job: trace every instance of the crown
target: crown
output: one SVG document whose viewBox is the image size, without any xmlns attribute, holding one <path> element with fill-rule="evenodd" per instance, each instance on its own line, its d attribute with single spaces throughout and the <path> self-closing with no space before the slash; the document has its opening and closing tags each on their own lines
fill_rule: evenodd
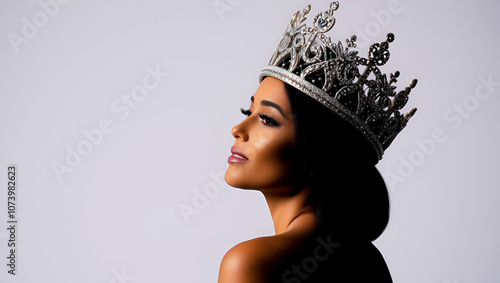
<svg viewBox="0 0 500 283">
<path fill-rule="evenodd" d="M 370 46 L 367 58 L 358 57 L 358 52 L 350 49 L 355 48 L 356 35 L 347 40 L 345 49 L 340 41 L 335 44 L 324 34 L 331 30 L 335 23 L 334 13 L 339 7 L 338 2 L 332 2 L 328 10 L 315 16 L 313 27 L 307 27 L 304 22 L 312 6 L 308 5 L 302 12 L 298 11 L 294 14 L 285 32 L 268 65 L 262 70 L 259 80 L 261 81 L 267 76 L 275 77 L 298 89 L 316 100 L 340 116 L 363 134 L 374 147 L 380 161 L 384 152 L 416 112 L 416 108 L 411 109 L 405 116 L 399 112 L 406 105 L 410 93 L 417 83 L 416 78 L 403 90 L 396 92 L 396 87 L 391 84 L 396 83 L 400 72 L 390 73 L 389 77 L 381 72 L 378 66 L 382 66 L 388 61 L 390 54 L 389 45 L 394 39 L 394 33 L 387 34 L 386 40 L 380 43 L 375 43 Z"/>
</svg>

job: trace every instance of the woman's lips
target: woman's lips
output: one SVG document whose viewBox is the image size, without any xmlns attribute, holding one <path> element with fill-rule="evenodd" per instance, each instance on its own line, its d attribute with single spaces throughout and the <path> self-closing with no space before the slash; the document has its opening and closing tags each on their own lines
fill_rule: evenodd
<svg viewBox="0 0 500 283">
<path fill-rule="evenodd" d="M 232 155 L 228 157 L 228 163 L 239 163 L 248 161 L 248 158 L 237 148 L 233 146 L 232 148 L 231 146 L 231 151 Z"/>
</svg>

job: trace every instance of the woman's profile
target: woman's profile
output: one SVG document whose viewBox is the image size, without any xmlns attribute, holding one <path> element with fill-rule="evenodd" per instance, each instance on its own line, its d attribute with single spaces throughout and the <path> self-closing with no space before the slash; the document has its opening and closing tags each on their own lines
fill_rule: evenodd
<svg viewBox="0 0 500 283">
<path fill-rule="evenodd" d="M 411 89 L 415 87 L 416 81 L 402 91 L 396 92 L 394 85 L 399 73 L 390 74 L 389 78 L 377 68 L 386 63 L 389 57 L 389 45 L 394 39 L 394 34 L 388 34 L 386 41 L 371 45 L 367 58 L 362 58 L 349 48 L 355 47 L 355 37 L 348 39 L 345 48 L 339 41 L 336 45 L 325 34 L 336 23 L 332 13 L 339 7 L 335 1 L 328 10 L 315 16 L 313 27 L 306 27 L 305 22 L 310 6 L 294 15 L 268 65 L 261 71 L 259 87 L 250 99 L 250 108 L 240 110 L 247 117 L 232 129 L 234 140 L 225 177 L 226 182 L 233 187 L 262 192 L 269 207 L 274 225 L 275 235 L 253 239 L 236 245 L 227 252 L 222 261 L 219 274 L 219 283 L 284 282 L 392 282 L 391 275 L 381 254 L 372 243 L 385 229 L 389 218 L 389 200 L 386 186 L 375 166 L 382 157 L 384 151 L 403 128 L 414 113 L 414 109 L 404 116 L 399 112 L 406 104 Z"/>
</svg>

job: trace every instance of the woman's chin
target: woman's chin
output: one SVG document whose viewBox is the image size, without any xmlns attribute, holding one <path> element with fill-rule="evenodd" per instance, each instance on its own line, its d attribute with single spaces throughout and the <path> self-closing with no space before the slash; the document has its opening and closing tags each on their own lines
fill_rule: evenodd
<svg viewBox="0 0 500 283">
<path fill-rule="evenodd" d="M 240 189 L 246 190 L 250 190 L 254 189 L 252 185 L 247 181 L 244 180 L 244 178 L 239 178 L 235 172 L 231 172 L 231 168 L 228 168 L 225 173 L 225 181 L 229 186 Z"/>
<path fill-rule="evenodd" d="M 230 164 L 229 166 L 225 173 L 224 177 L 225 181 L 229 186 L 237 188 L 241 188 L 239 186 L 238 178 L 235 178 L 234 174 L 231 169 L 232 169 Z"/>
</svg>

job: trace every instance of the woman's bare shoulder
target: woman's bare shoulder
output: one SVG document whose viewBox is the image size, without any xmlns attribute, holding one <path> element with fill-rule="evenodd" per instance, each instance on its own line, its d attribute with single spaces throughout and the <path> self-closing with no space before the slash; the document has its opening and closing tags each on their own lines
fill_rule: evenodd
<svg viewBox="0 0 500 283">
<path fill-rule="evenodd" d="M 242 283 L 251 282 L 265 282 L 266 278 L 270 278 L 271 273 L 275 271 L 287 256 L 294 253 L 294 244 L 288 237 L 280 235 L 264 237 L 257 238 L 240 243 L 229 250 L 225 255 L 221 263 L 219 275 L 219 283 L 232 282 L 238 282 Z"/>
<path fill-rule="evenodd" d="M 290 226 L 290 230 L 281 234 L 270 236 L 257 238 L 240 243 L 229 250 L 224 257 L 221 264 L 219 275 L 219 283 L 234 282 L 248 283 L 251 282 L 265 282 L 274 276 L 276 272 L 283 268 L 283 264 L 295 257 L 300 256 L 306 243 L 312 241 L 317 226 L 305 217 L 304 219 L 295 223 Z"/>
</svg>

